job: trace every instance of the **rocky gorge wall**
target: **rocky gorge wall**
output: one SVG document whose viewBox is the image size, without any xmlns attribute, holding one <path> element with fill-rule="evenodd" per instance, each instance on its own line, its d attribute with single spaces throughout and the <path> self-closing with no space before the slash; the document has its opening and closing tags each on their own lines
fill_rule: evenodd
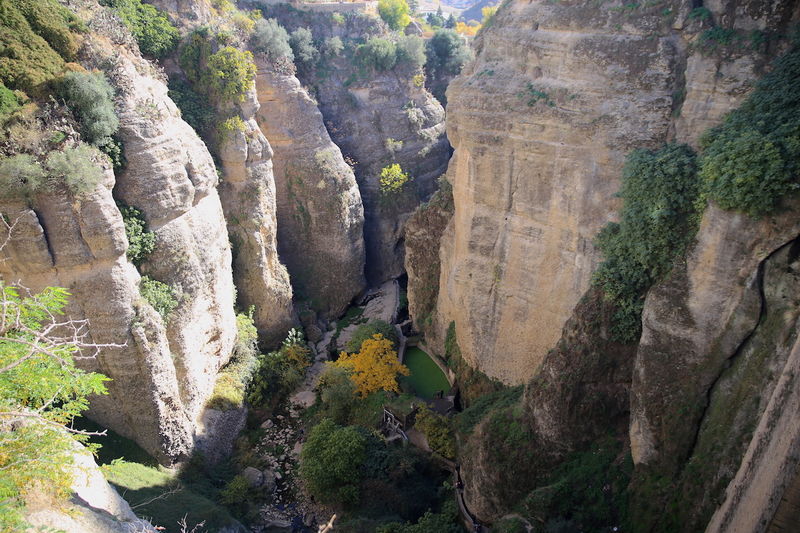
<svg viewBox="0 0 800 533">
<path fill-rule="evenodd" d="M 570 522 L 550 499 L 568 462 L 613 434 L 620 448 L 617 466 L 631 454 L 630 483 L 603 477 L 612 509 L 628 508 L 628 515 L 609 518 L 633 531 L 720 531 L 765 531 L 776 509 L 795 508 L 787 488 L 796 483 L 797 432 L 791 417 L 779 414 L 793 407 L 796 394 L 792 379 L 797 326 L 796 273 L 797 204 L 788 202 L 774 216 L 761 220 L 708 205 L 687 258 L 646 297 L 641 343 L 622 346 L 611 341 L 606 319 L 615 311 L 589 283 L 601 256 L 591 241 L 620 208 L 616 194 L 624 158 L 633 148 L 653 148 L 670 141 L 698 147 L 701 135 L 738 105 L 787 45 L 781 39 L 800 18 L 798 2 L 665 2 L 649 4 L 507 1 L 476 41 L 477 57 L 448 88 L 448 136 L 455 149 L 447 175 L 453 187 L 454 210 L 422 229 L 416 222 L 408 227 L 409 306 L 424 312 L 413 317 L 428 346 L 444 356 L 452 331 L 464 358 L 476 369 L 510 384 L 526 383 L 524 399 L 514 407 L 492 410 L 462 443 L 462 470 L 468 507 L 488 523 L 523 515 L 530 524 L 549 516 Z M 439 249 L 438 273 L 424 257 L 431 245 Z M 418 212 L 414 220 L 432 220 L 430 213 Z M 430 278 L 438 276 L 438 287 L 431 292 Z"/>
</svg>

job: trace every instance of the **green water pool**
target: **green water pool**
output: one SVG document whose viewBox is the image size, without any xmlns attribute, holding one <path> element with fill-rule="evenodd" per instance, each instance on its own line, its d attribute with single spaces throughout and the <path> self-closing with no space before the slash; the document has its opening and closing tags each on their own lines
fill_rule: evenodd
<svg viewBox="0 0 800 533">
<path fill-rule="evenodd" d="M 446 393 L 451 388 L 445 375 L 427 353 L 417 347 L 411 347 L 406 350 L 404 358 L 404 364 L 411 370 L 411 375 L 402 379 L 413 389 L 415 394 L 420 397 L 426 399 L 432 399 L 436 392 L 442 390 Z"/>
</svg>

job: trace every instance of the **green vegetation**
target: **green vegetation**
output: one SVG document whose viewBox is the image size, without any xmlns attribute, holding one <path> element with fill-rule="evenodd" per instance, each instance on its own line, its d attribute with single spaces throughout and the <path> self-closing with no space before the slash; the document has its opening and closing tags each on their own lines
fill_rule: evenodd
<svg viewBox="0 0 800 533">
<path fill-rule="evenodd" d="M 59 82 L 59 93 L 67 105 L 75 114 L 81 124 L 81 135 L 86 142 L 98 147 L 110 156 L 116 167 L 121 166 L 122 155 L 120 146 L 113 138 L 119 128 L 119 121 L 114 109 L 114 91 L 102 73 L 72 72 L 65 75 Z"/>
<path fill-rule="evenodd" d="M 289 37 L 289 41 L 294 57 L 295 64 L 299 68 L 301 72 L 310 72 L 316 65 L 320 58 L 320 52 L 314 45 L 312 33 L 308 28 L 300 27 L 293 31 Z"/>
<path fill-rule="evenodd" d="M 324 56 L 329 58 L 336 57 L 340 56 L 344 49 L 344 45 L 342 41 L 338 36 L 334 36 L 325 40 L 321 48 L 321 52 Z"/>
<path fill-rule="evenodd" d="M 255 77 L 256 70 L 252 54 L 248 51 L 241 51 L 231 46 L 226 46 L 208 57 L 206 68 L 201 77 L 201 82 L 210 95 L 219 103 L 243 101 L 244 95 L 249 89 Z"/>
<path fill-rule="evenodd" d="M 128 240 L 129 244 L 126 254 L 129 260 L 138 267 L 144 262 L 155 247 L 156 237 L 154 232 L 148 230 L 146 221 L 141 211 L 131 206 L 119 205 L 120 212 L 123 218 L 126 236 Z"/>
<path fill-rule="evenodd" d="M 79 350 L 78 342 L 48 337 L 44 329 L 64 320 L 62 314 L 70 296 L 66 289 L 50 287 L 35 295 L 25 296 L 16 288 L 0 285 L 3 295 L 0 323 L 5 324 L 0 334 L 0 415 L 0 502 L 0 530 L 5 531 L 24 530 L 21 514 L 26 492 L 63 499 L 69 497 L 72 478 L 71 466 L 76 448 L 74 441 L 86 442 L 84 436 L 67 432 L 64 427 L 71 425 L 72 420 L 88 407 L 88 396 L 95 394 L 105 394 L 105 376 L 86 372 L 76 367 L 74 359 Z"/>
<path fill-rule="evenodd" d="M 255 371 L 247 393 L 248 402 L 256 408 L 268 408 L 273 407 L 283 399 L 300 384 L 305 369 L 310 363 L 310 350 L 306 347 L 304 339 L 299 331 L 292 329 L 278 351 L 259 355 Z"/>
<path fill-rule="evenodd" d="M 171 313 L 178 305 L 178 300 L 173 288 L 169 285 L 153 279 L 147 276 L 142 276 L 140 284 L 140 291 L 141 295 L 161 316 L 163 320 L 167 321 Z"/>
<path fill-rule="evenodd" d="M 622 446 L 615 439 L 607 438 L 594 443 L 590 449 L 572 454 L 560 464 L 540 487 L 529 493 L 520 506 L 525 516 L 547 519 L 546 531 L 580 531 L 590 533 L 608 532 L 612 527 L 620 527 L 626 518 L 627 504 L 627 488 L 633 467 L 630 455 L 621 456 Z"/>
<path fill-rule="evenodd" d="M 414 69 L 419 69 L 426 63 L 425 42 L 420 37 L 413 35 L 400 35 L 396 37 L 396 65 L 407 65 Z"/>
<path fill-rule="evenodd" d="M 426 68 L 430 76 L 455 76 L 460 72 L 466 62 L 471 59 L 471 52 L 461 36 L 452 29 L 438 29 L 426 44 Z"/>
<path fill-rule="evenodd" d="M 179 32 L 166 16 L 151 5 L 142 3 L 141 0 L 103 0 L 103 4 L 108 5 L 113 8 L 136 39 L 142 53 L 147 56 L 161 58 L 170 53 L 177 45 L 179 38 Z"/>
<path fill-rule="evenodd" d="M 184 81 L 175 79 L 170 79 L 169 84 L 169 96 L 175 103 L 181 112 L 181 116 L 198 134 L 202 134 L 206 133 L 213 120 L 215 113 L 214 109 L 209 104 L 208 99 L 197 93 L 190 84 Z"/>
<path fill-rule="evenodd" d="M 413 179 L 409 174 L 403 171 L 399 164 L 395 163 L 382 168 L 380 175 L 380 191 L 383 196 L 390 196 L 398 193 L 403 190 L 406 184 Z"/>
<path fill-rule="evenodd" d="M 364 44 L 357 46 L 355 53 L 355 59 L 357 64 L 365 69 L 373 69 L 379 72 L 391 70 L 395 65 L 397 61 L 397 52 L 395 43 L 390 40 L 378 37 L 372 37 Z"/>
<path fill-rule="evenodd" d="M 241 313 L 237 314 L 237 336 L 231 360 L 221 369 L 216 381 L 214 389 L 207 403 L 208 408 L 226 411 L 241 408 L 244 404 L 247 389 L 255 372 L 258 362 L 257 331 L 252 317 L 253 307 L 247 314 Z"/>
<path fill-rule="evenodd" d="M 378 0 L 378 11 L 380 16 L 392 30 L 403 30 L 411 21 L 409 14 L 410 10 L 406 0 Z"/>
<path fill-rule="evenodd" d="M 285 29 L 273 18 L 269 19 L 262 19 L 256 22 L 254 31 L 251 37 L 250 42 L 252 48 L 255 52 L 264 54 L 270 61 L 276 61 L 282 58 L 286 58 L 290 61 L 294 61 L 294 53 L 289 41 L 289 36 Z"/>
<path fill-rule="evenodd" d="M 691 20 L 707 20 L 711 18 L 711 11 L 707 8 L 702 6 L 693 9 L 689 14 L 688 17 Z"/>
<path fill-rule="evenodd" d="M 432 451 L 448 459 L 455 459 L 456 455 L 456 445 L 454 436 L 448 418 L 438 414 L 423 406 L 416 415 L 415 428 L 421 431 L 425 436 Z"/>
<path fill-rule="evenodd" d="M 0 121 L 2 121 L 5 116 L 9 115 L 20 108 L 19 99 L 15 93 L 0 83 Z"/>
<path fill-rule="evenodd" d="M 454 371 L 460 390 L 462 403 L 466 406 L 472 405 L 473 401 L 487 394 L 505 389 L 502 383 L 487 376 L 481 371 L 474 368 L 464 360 L 457 342 L 455 323 L 451 322 L 448 327 L 445 342 L 445 361 L 448 367 Z"/>
<path fill-rule="evenodd" d="M 459 518 L 456 504 L 451 496 L 441 507 L 441 511 L 434 513 L 429 510 L 415 523 L 407 523 L 403 524 L 394 522 L 376 528 L 375 533 L 462 533 L 463 529 L 459 524 Z"/>
<path fill-rule="evenodd" d="M 361 466 L 366 457 L 366 448 L 367 444 L 365 435 L 354 426 L 345 427 L 339 426 L 329 419 L 325 419 L 312 429 L 302 450 L 300 472 L 307 484 L 310 492 L 320 501 L 325 503 L 356 504 L 359 499 L 359 485 L 362 475 Z"/>
<path fill-rule="evenodd" d="M 170 531 L 180 531 L 179 521 L 186 516 L 189 529 L 200 522 L 205 522 L 204 527 L 209 531 L 218 531 L 233 525 L 237 522 L 226 509 L 217 503 L 223 501 L 220 488 L 206 482 L 200 482 L 203 476 L 199 473 L 187 472 L 187 470 L 200 468 L 192 464 L 179 474 L 162 468 L 153 462 L 148 463 L 132 462 L 119 458 L 101 466 L 107 478 L 134 508 L 137 515 L 148 517 L 155 524 L 166 528 Z M 211 478 L 220 478 L 217 474 Z"/>
<path fill-rule="evenodd" d="M 83 30 L 84 26 L 70 11 L 55 0 L 17 0 L 13 2 L 4 2 L 0 8 L 0 82 L 10 89 L 20 89 L 35 95 L 43 93 L 46 85 L 60 74 L 65 69 L 65 61 L 74 61 L 78 48 L 76 33 Z"/>
<path fill-rule="evenodd" d="M 595 274 L 594 281 L 617 306 L 611 333 L 616 340 L 629 343 L 637 341 L 641 330 L 640 318 L 645 294 L 652 284 L 670 272 L 676 259 L 683 256 L 697 226 L 697 200 L 700 190 L 696 174 L 695 154 L 688 146 L 670 144 L 656 151 L 636 150 L 629 155 L 623 170 L 622 187 L 619 195 L 624 200 L 619 223 L 609 223 L 601 231 L 596 241 L 605 258 Z"/>
<path fill-rule="evenodd" d="M 369 322 L 358 327 L 351 338 L 346 345 L 346 352 L 353 353 L 360 351 L 363 341 L 370 339 L 376 334 L 380 334 L 386 339 L 391 340 L 393 349 L 397 350 L 399 340 L 394 326 L 382 320 L 377 319 Z"/>
<path fill-rule="evenodd" d="M 239 115 L 235 115 L 226 119 L 218 124 L 217 129 L 218 137 L 222 140 L 226 139 L 236 133 L 243 132 L 245 131 L 246 127 L 244 122 Z"/>
<path fill-rule="evenodd" d="M 537 89 L 533 84 L 528 82 L 525 91 L 521 93 L 521 97 L 526 100 L 527 105 L 530 107 L 534 106 L 540 101 L 549 106 L 554 108 L 555 103 L 547 92 Z"/>
<path fill-rule="evenodd" d="M 521 385 L 516 387 L 511 387 L 505 388 L 488 393 L 477 398 L 465 409 L 454 417 L 454 427 L 460 434 L 465 435 L 470 434 L 478 423 L 490 413 L 496 410 L 503 409 L 516 405 L 521 398 L 525 387 Z"/>
<path fill-rule="evenodd" d="M 76 195 L 83 195 L 94 191 L 103 177 L 103 171 L 94 161 L 100 154 L 91 146 L 82 143 L 74 148 L 68 147 L 61 151 L 53 151 L 48 154 L 45 165 L 51 179 L 63 180 L 71 192 Z"/>
<path fill-rule="evenodd" d="M 775 62 L 773 70 L 757 83 L 755 90 L 737 109 L 728 114 L 721 125 L 706 132 L 701 141 L 703 153 L 700 163 L 700 175 L 709 198 L 725 209 L 741 211 L 756 217 L 774 212 L 783 197 L 798 190 L 800 186 L 800 99 L 797 94 L 797 81 L 800 77 L 800 49 L 796 46 Z"/>
<path fill-rule="evenodd" d="M 450 385 L 445 375 L 427 353 L 416 347 L 411 347 L 406 350 L 404 357 L 404 363 L 409 369 L 411 373 L 408 377 L 400 379 L 402 383 L 406 383 L 410 385 L 416 395 L 425 399 L 432 399 L 438 391 L 442 391 L 446 392 L 450 389 Z"/>
<path fill-rule="evenodd" d="M 5 197 L 29 197 L 46 184 L 46 175 L 40 164 L 30 154 L 19 154 L 0 160 L 0 193 Z"/>
</svg>

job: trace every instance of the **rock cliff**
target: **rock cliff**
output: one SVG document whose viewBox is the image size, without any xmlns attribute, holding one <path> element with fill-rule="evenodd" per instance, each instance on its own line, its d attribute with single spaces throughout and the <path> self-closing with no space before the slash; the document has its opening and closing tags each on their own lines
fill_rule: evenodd
<svg viewBox="0 0 800 533">
<path fill-rule="evenodd" d="M 345 163 L 341 151 L 330 139 L 319 110 L 295 76 L 279 73 L 262 61 L 259 66 L 256 82 L 260 109 L 257 115 L 259 126 L 274 150 L 273 163 L 277 193 L 277 211 L 279 252 L 290 273 L 293 287 L 301 299 L 308 300 L 311 307 L 327 318 L 338 318 L 352 301 L 365 287 L 364 270 L 364 218 L 361 197 L 352 169 Z"/>
<path fill-rule="evenodd" d="M 82 49 L 81 61 L 86 65 L 104 68 L 118 92 L 117 110 L 127 163 L 115 180 L 109 168 L 104 181 L 90 194 L 77 198 L 65 189 L 45 192 L 35 198 L 30 206 L 24 204 L 2 205 L 2 211 L 9 216 L 21 216 L 6 252 L 8 260 L 1 265 L 4 280 L 21 283 L 36 291 L 50 285 L 67 287 L 72 293 L 68 311 L 73 318 L 89 320 L 91 340 L 101 344 L 115 344 L 82 364 L 111 378 L 108 396 L 93 398 L 88 416 L 137 442 L 162 462 L 169 463 L 186 457 L 193 448 L 195 427 L 220 367 L 229 359 L 236 333 L 230 248 L 220 201 L 216 191 L 217 173 L 207 149 L 190 127 L 181 120 L 177 108 L 167 96 L 167 88 L 153 66 L 125 48 L 115 48 L 102 35 L 92 34 Z M 126 259 L 127 240 L 117 201 L 141 210 L 156 238 L 155 249 L 141 266 L 141 273 L 170 286 L 178 305 L 168 317 L 161 317 L 140 293 L 140 272 Z"/>
<path fill-rule="evenodd" d="M 286 267 L 279 260 L 277 247 L 278 225 L 276 214 L 276 195 L 271 146 L 260 130 L 255 118 L 259 108 L 255 90 L 247 92 L 245 101 L 236 106 L 243 119 L 244 131 L 235 131 L 220 143 L 219 156 L 222 163 L 224 178 L 218 189 L 224 212 L 232 247 L 234 280 L 236 285 L 239 305 L 242 309 L 255 308 L 253 317 L 261 339 L 268 344 L 274 345 L 281 341 L 294 323 L 292 300 L 293 293 Z"/>
<path fill-rule="evenodd" d="M 563 325 L 587 287 L 600 257 L 592 242 L 599 229 L 616 215 L 620 171 L 625 155 L 634 148 L 655 146 L 667 140 L 695 143 L 702 132 L 741 100 L 776 48 L 749 44 L 725 45 L 703 40 L 714 19 L 731 32 L 763 32 L 764 36 L 783 31 L 792 15 L 793 3 L 723 2 L 693 12 L 691 2 L 649 4 L 508 2 L 476 41 L 477 57 L 448 88 L 448 136 L 455 149 L 448 173 L 454 189 L 455 214 L 442 239 L 438 329 L 427 330 L 428 337 L 444 339 L 443 327 L 455 320 L 463 356 L 475 367 L 507 383 L 522 383 L 534 375 L 548 349 L 555 345 Z"/>
</svg>

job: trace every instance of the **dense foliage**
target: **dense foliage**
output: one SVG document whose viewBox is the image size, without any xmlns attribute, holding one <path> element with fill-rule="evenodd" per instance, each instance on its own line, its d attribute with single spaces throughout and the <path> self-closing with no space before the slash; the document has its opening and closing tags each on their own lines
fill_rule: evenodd
<svg viewBox="0 0 800 533">
<path fill-rule="evenodd" d="M 694 153 L 689 146 L 670 144 L 656 151 L 636 150 L 630 153 L 623 169 L 622 186 L 619 196 L 624 200 L 619 223 L 610 223 L 603 228 L 597 238 L 597 244 L 605 258 L 595 274 L 595 281 L 617 305 L 612 333 L 617 340 L 624 342 L 635 342 L 641 331 L 640 319 L 645 293 L 653 283 L 669 273 L 676 258 L 681 257 L 693 236 L 697 221 L 696 205 L 700 189 L 696 173 L 696 162 Z"/>
<path fill-rule="evenodd" d="M 396 44 L 391 40 L 379 37 L 372 37 L 364 44 L 357 46 L 355 53 L 355 59 L 358 65 L 366 69 L 373 69 L 379 72 L 390 70 L 395 66 L 397 60 L 397 56 Z"/>
<path fill-rule="evenodd" d="M 250 42 L 252 49 L 256 52 L 264 54 L 269 60 L 274 61 L 282 58 L 286 58 L 291 61 L 294 60 L 294 53 L 292 47 L 289 42 L 289 36 L 286 31 L 274 18 L 269 19 L 262 19 L 256 22 L 254 31 L 251 37 Z"/>
<path fill-rule="evenodd" d="M 141 211 L 131 206 L 120 205 L 119 207 L 123 220 L 126 234 L 129 244 L 126 254 L 128 258 L 134 265 L 139 266 L 144 262 L 155 247 L 156 237 L 154 232 L 148 231 L 145 219 Z"/>
<path fill-rule="evenodd" d="M 120 17 L 136 39 L 142 54 L 157 58 L 162 58 L 174 49 L 179 39 L 179 32 L 166 16 L 151 5 L 142 3 L 141 0 L 104 0 L 104 4 L 111 6 Z"/>
<path fill-rule="evenodd" d="M 359 483 L 362 477 L 361 466 L 365 459 L 367 440 L 364 434 L 355 427 L 342 427 L 327 418 L 315 426 L 311 431 L 301 453 L 300 472 L 307 484 L 309 491 L 321 502 L 328 503 L 355 504 L 359 498 Z"/>
<path fill-rule="evenodd" d="M 703 154 L 700 164 L 700 175 L 708 192 L 708 196 L 722 208 L 742 211 L 752 216 L 761 216 L 774 211 L 785 194 L 800 190 L 800 99 L 797 88 L 800 77 L 800 48 L 796 47 L 775 62 L 774 69 L 757 83 L 755 90 L 737 109 L 728 114 L 721 125 L 708 131 L 702 139 Z"/>
<path fill-rule="evenodd" d="M 258 362 L 257 331 L 252 316 L 252 307 L 248 314 L 240 313 L 236 316 L 237 328 L 237 337 L 231 359 L 220 371 L 213 391 L 207 402 L 209 408 L 226 411 L 227 410 L 241 408 L 244 404 L 247 389 L 255 372 Z"/>
<path fill-rule="evenodd" d="M 378 0 L 378 12 L 380 16 L 392 30 L 402 30 L 412 21 L 409 15 L 410 9 L 406 0 Z"/>
<path fill-rule="evenodd" d="M 346 351 L 352 353 L 357 352 L 361 349 L 362 343 L 366 340 L 371 339 L 376 334 L 380 334 L 386 339 L 391 341 L 393 349 L 397 349 L 399 340 L 394 326 L 380 319 L 375 319 L 359 326 L 346 344 Z"/>
<path fill-rule="evenodd" d="M 415 428 L 419 430 L 424 434 L 431 449 L 435 452 L 448 459 L 455 459 L 456 455 L 456 442 L 448 418 L 438 414 L 423 406 L 418 412 L 416 416 Z"/>
<path fill-rule="evenodd" d="M 177 297 L 173 288 L 169 285 L 146 276 L 142 276 L 140 284 L 140 291 L 141 295 L 161 316 L 163 320 L 167 321 L 170 315 L 179 303 Z"/>
<path fill-rule="evenodd" d="M 249 90 L 255 77 L 256 71 L 252 54 L 248 51 L 241 51 L 231 46 L 226 46 L 208 57 L 206 68 L 201 77 L 201 82 L 209 93 L 218 103 L 243 101 L 245 93 Z"/>
<path fill-rule="evenodd" d="M 381 195 L 389 196 L 400 192 L 405 186 L 412 179 L 408 173 L 403 171 L 400 165 L 395 163 L 382 168 L 379 178 Z"/>
<path fill-rule="evenodd" d="M 338 360 L 333 364 L 350 372 L 350 377 L 356 388 L 356 392 L 363 398 L 374 392 L 381 390 L 400 392 L 397 375 L 409 375 L 409 369 L 400 363 L 391 341 L 376 333 L 372 338 L 362 342 L 360 351 L 352 354 L 345 352 L 341 353 Z"/>
<path fill-rule="evenodd" d="M 0 82 L 4 83 L 8 88 L 24 90 L 33 94 L 42 92 L 44 86 L 64 70 L 65 62 L 74 60 L 78 49 L 76 32 L 83 30 L 83 25 L 70 11 L 55 0 L 17 0 L 0 2 Z"/>
<path fill-rule="evenodd" d="M 185 121 L 199 134 L 204 134 L 212 123 L 215 111 L 209 104 L 208 99 L 197 93 L 190 84 L 182 80 L 170 79 L 169 86 L 169 97 L 174 102 L 181 112 L 181 118 Z"/>
<path fill-rule="evenodd" d="M 60 82 L 60 94 L 69 108 L 75 113 L 81 124 L 81 135 L 85 141 L 96 146 L 104 146 L 112 141 L 112 137 L 117 131 L 119 127 L 119 121 L 114 109 L 114 91 L 102 73 L 72 72 L 65 75 Z"/>
<path fill-rule="evenodd" d="M 75 366 L 74 358 L 80 347 L 79 342 L 51 337 L 53 324 L 64 321 L 63 314 L 69 294 L 65 289 L 51 287 L 34 296 L 25 296 L 16 288 L 5 286 L 1 289 L 3 304 L 0 309 L 0 434 L 0 531 L 22 531 L 21 511 L 25 494 L 31 490 L 38 495 L 49 494 L 63 499 L 69 495 L 72 476 L 70 468 L 76 448 L 73 437 L 82 441 L 82 436 L 67 433 L 63 428 L 88 407 L 88 395 L 105 393 L 104 376 L 83 371 Z"/>
<path fill-rule="evenodd" d="M 96 149 L 88 145 L 82 143 L 75 147 L 67 147 L 60 151 L 53 151 L 48 154 L 45 165 L 51 180 L 56 182 L 63 181 L 74 195 L 84 195 L 93 192 L 103 177 L 103 170 L 95 161 L 100 156 Z"/>
<path fill-rule="evenodd" d="M 278 351 L 259 355 L 254 374 L 248 390 L 247 398 L 250 404 L 258 408 L 272 407 L 297 387 L 302 379 L 305 370 L 310 364 L 311 352 L 307 346 L 301 332 L 292 328 Z"/>
<path fill-rule="evenodd" d="M 314 43 L 312 33 L 308 28 L 300 27 L 293 31 L 289 38 L 289 43 L 293 52 L 295 64 L 302 71 L 308 72 L 316 65 L 320 58 L 320 54 Z"/>
<path fill-rule="evenodd" d="M 17 154 L 0 160 L 0 195 L 7 197 L 29 197 L 44 186 L 46 182 L 46 173 L 39 163 L 29 154 Z"/>
<path fill-rule="evenodd" d="M 431 76 L 456 75 L 462 70 L 464 64 L 471 59 L 471 52 L 461 36 L 452 29 L 440 29 L 435 32 L 433 36 L 426 44 L 426 68 Z"/>
</svg>

